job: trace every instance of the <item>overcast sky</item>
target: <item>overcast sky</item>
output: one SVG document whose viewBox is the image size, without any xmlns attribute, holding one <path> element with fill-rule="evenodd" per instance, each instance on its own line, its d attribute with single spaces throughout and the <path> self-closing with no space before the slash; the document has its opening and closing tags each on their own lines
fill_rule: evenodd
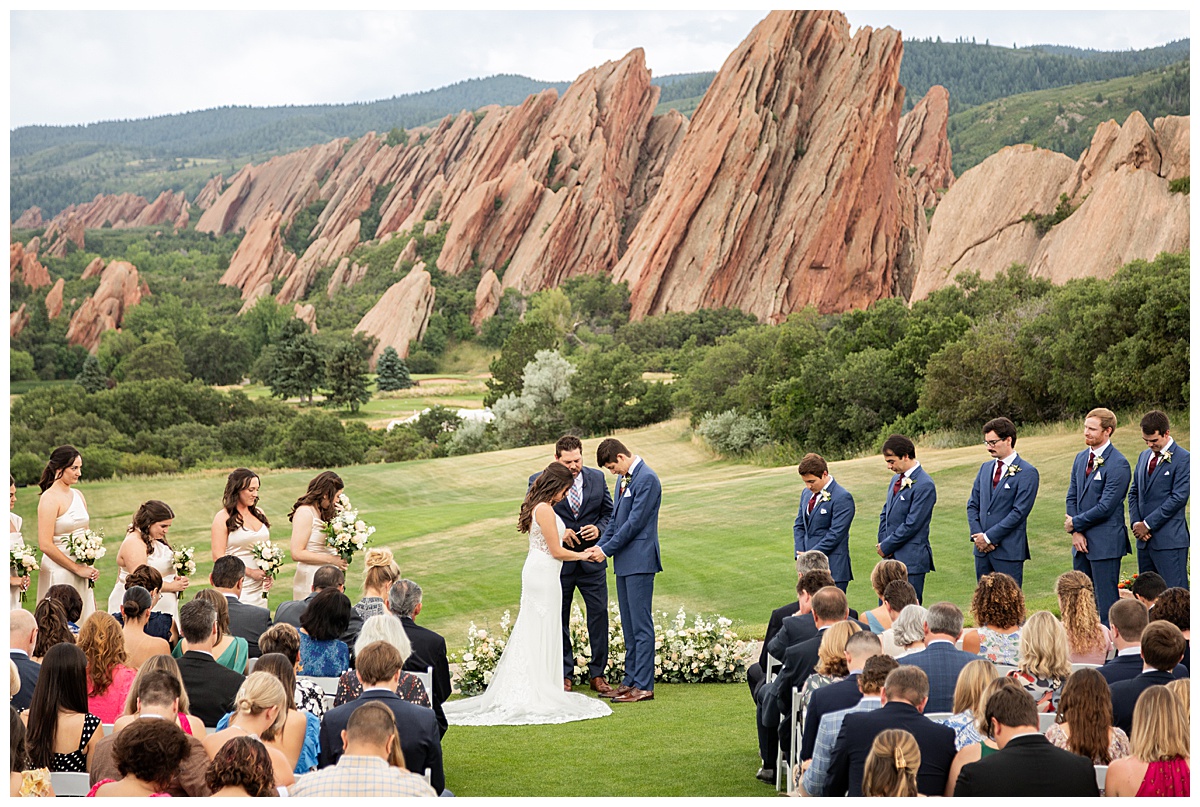
<svg viewBox="0 0 1200 807">
<path fill-rule="evenodd" d="M 642 46 L 654 75 L 719 69 L 725 58 L 765 15 L 766 11 L 512 11 L 488 12 L 472 11 L 201 11 L 167 12 L 145 10 L 116 12 L 16 11 L 10 13 L 10 128 L 33 124 L 72 124 L 160 115 L 227 105 L 263 106 L 368 101 L 444 86 L 463 79 L 515 72 L 541 80 L 569 81 L 585 70 Z M 971 38 L 1009 47 L 1048 43 L 1109 50 L 1150 47 L 1190 36 L 1188 11 L 1012 11 L 996 12 L 847 10 L 850 25 L 892 26 L 909 38 Z"/>
</svg>

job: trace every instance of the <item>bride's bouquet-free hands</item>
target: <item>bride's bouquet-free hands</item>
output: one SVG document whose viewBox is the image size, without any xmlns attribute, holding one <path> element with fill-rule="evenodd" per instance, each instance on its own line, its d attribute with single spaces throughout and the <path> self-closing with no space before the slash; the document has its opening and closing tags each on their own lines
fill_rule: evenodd
<svg viewBox="0 0 1200 807">
<path fill-rule="evenodd" d="M 259 569 L 263 571 L 267 579 L 264 583 L 262 595 L 264 599 L 268 599 L 270 583 L 283 567 L 283 551 L 271 541 L 261 540 L 251 545 L 250 551 Z"/>
<path fill-rule="evenodd" d="M 64 541 L 64 547 L 69 557 L 75 562 L 94 568 L 88 577 L 88 588 L 94 588 L 96 575 L 94 569 L 96 561 L 105 556 L 106 552 L 104 545 L 104 533 L 102 529 L 98 530 L 85 529 L 67 535 Z"/>
<path fill-rule="evenodd" d="M 366 547 L 375 531 L 375 527 L 369 526 L 358 517 L 358 512 L 351 504 L 345 493 L 339 495 L 338 500 L 335 505 L 336 513 L 322 529 L 327 537 L 327 546 L 343 560 L 349 563 L 355 554 Z"/>
<path fill-rule="evenodd" d="M 34 550 L 23 543 L 10 549 L 10 565 L 12 576 L 22 578 L 20 600 L 23 604 L 27 598 L 27 590 L 29 583 L 29 576 L 31 571 L 40 570 Z"/>
<path fill-rule="evenodd" d="M 184 547 L 174 551 L 173 558 L 173 565 L 176 575 L 183 578 L 189 578 L 196 574 L 197 568 L 194 558 L 194 547 Z M 181 603 L 184 599 L 185 593 L 181 590 L 178 594 L 178 598 Z"/>
</svg>

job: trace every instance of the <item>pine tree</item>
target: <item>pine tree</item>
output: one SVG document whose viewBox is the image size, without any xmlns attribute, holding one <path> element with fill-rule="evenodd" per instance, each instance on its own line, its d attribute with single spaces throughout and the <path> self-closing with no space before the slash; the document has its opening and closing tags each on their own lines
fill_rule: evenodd
<svg viewBox="0 0 1200 807">
<path fill-rule="evenodd" d="M 298 319 L 293 318 L 285 323 L 280 332 L 271 377 L 268 383 L 273 396 L 282 398 L 299 397 L 311 403 L 313 393 L 323 381 L 324 368 L 316 338 L 310 332 L 307 325 Z"/>
<path fill-rule="evenodd" d="M 334 348 L 325 365 L 326 382 L 329 388 L 325 395 L 329 405 L 349 408 L 351 412 L 357 412 L 360 405 L 370 400 L 371 395 L 367 388 L 367 363 L 358 348 L 352 342 L 346 341 L 340 343 Z"/>
<path fill-rule="evenodd" d="M 390 391 L 410 388 L 416 385 L 412 379 L 407 365 L 392 346 L 388 346 L 383 351 L 377 361 L 376 369 L 377 377 L 377 389 L 381 391 Z"/>
<path fill-rule="evenodd" d="M 107 378 L 101 368 L 97 356 L 89 354 L 84 362 L 82 369 L 75 379 L 75 383 L 80 385 L 89 393 L 94 393 L 107 388 Z"/>
</svg>

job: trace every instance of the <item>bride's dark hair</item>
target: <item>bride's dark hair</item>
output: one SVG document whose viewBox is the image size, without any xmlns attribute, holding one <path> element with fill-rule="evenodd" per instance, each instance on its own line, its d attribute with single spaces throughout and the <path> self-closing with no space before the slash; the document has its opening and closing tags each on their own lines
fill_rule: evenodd
<svg viewBox="0 0 1200 807">
<path fill-rule="evenodd" d="M 551 502 L 552 498 L 572 485 L 574 481 L 574 477 L 570 470 L 560 462 L 554 461 L 535 479 L 528 491 L 520 510 L 518 521 L 518 532 L 527 533 L 531 529 L 532 513 L 537 504 Z"/>
</svg>

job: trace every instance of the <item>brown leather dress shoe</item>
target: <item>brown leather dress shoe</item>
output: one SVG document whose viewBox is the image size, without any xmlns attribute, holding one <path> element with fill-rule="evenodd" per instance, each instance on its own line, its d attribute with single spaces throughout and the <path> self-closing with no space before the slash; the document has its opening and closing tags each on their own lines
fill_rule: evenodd
<svg viewBox="0 0 1200 807">
<path fill-rule="evenodd" d="M 598 676 L 592 678 L 590 682 L 590 688 L 602 696 L 612 694 L 614 690 L 603 677 Z"/>
<path fill-rule="evenodd" d="M 599 697 L 610 698 L 614 698 L 618 696 L 626 694 L 634 689 L 626 685 L 622 684 L 615 689 L 610 688 L 608 692 L 601 692 Z"/>
<path fill-rule="evenodd" d="M 613 697 L 613 702 L 626 703 L 630 703 L 651 700 L 654 698 L 653 691 L 642 690 L 632 687 L 628 693 Z"/>
<path fill-rule="evenodd" d="M 564 690 L 568 692 L 572 691 L 572 679 L 564 677 L 564 682 L 563 686 Z"/>
</svg>

